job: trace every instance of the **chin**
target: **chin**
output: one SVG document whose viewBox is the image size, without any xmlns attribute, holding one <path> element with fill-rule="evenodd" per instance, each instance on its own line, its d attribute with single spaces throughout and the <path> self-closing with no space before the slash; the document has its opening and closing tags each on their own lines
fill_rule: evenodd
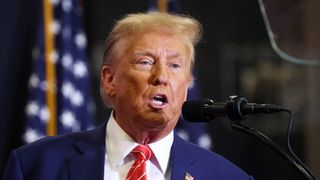
<svg viewBox="0 0 320 180">
<path fill-rule="evenodd" d="M 147 113 L 149 114 L 145 114 L 142 119 L 143 119 L 144 123 L 145 124 L 147 128 L 156 129 L 160 130 L 165 128 L 173 119 L 168 118 L 164 113 Z"/>
</svg>

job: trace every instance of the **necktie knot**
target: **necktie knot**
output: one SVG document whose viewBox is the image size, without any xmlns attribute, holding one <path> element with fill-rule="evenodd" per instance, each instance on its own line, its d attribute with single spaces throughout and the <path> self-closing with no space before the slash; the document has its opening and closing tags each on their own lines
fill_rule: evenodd
<svg viewBox="0 0 320 180">
<path fill-rule="evenodd" d="M 146 165 L 146 161 L 150 159 L 153 154 L 153 153 L 149 146 L 141 145 L 139 145 L 135 147 L 131 152 L 136 158 L 136 160 L 130 169 L 127 175 L 126 180 L 147 180 Z"/>
<path fill-rule="evenodd" d="M 145 161 L 149 160 L 153 154 L 153 153 L 149 146 L 141 145 L 139 145 L 135 147 L 131 152 L 136 158 L 140 160 Z"/>
</svg>

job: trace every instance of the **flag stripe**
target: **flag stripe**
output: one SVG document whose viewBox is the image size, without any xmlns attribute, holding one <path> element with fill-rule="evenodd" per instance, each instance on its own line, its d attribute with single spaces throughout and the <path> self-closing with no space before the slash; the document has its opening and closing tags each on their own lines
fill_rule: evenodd
<svg viewBox="0 0 320 180">
<path fill-rule="evenodd" d="M 56 96 L 55 89 L 56 79 L 54 57 L 53 58 L 54 48 L 54 35 L 52 29 L 51 31 L 51 27 L 53 20 L 53 8 L 51 3 L 50 0 L 44 0 L 43 5 L 44 10 L 44 14 L 45 46 L 45 55 L 46 77 L 46 83 L 47 81 L 46 88 L 47 88 L 46 95 L 46 100 L 47 106 L 49 113 L 49 118 L 46 129 L 46 134 L 50 136 L 56 135 L 57 134 L 56 121 Z"/>
</svg>

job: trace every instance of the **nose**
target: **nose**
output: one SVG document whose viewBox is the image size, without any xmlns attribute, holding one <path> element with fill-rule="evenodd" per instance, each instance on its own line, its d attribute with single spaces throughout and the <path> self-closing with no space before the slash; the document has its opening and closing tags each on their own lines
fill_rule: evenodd
<svg viewBox="0 0 320 180">
<path fill-rule="evenodd" d="M 167 69 L 165 64 L 162 64 L 160 63 L 156 65 L 153 68 L 152 74 L 152 78 L 151 80 L 153 85 L 167 85 L 168 83 L 168 74 Z"/>
</svg>

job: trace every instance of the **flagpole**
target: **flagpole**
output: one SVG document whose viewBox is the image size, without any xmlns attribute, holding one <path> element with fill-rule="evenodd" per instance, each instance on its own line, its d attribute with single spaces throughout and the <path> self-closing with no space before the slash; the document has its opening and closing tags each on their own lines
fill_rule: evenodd
<svg viewBox="0 0 320 180">
<path fill-rule="evenodd" d="M 168 0 L 158 0 L 157 3 L 159 13 L 160 12 L 168 12 Z"/>
<path fill-rule="evenodd" d="M 56 89 L 55 83 L 56 81 L 54 57 L 54 35 L 52 30 L 51 27 L 53 20 L 53 9 L 50 0 L 44 0 L 43 2 L 44 16 L 44 25 L 45 45 L 44 43 L 45 48 L 45 52 L 46 80 L 47 85 L 46 98 L 47 107 L 49 114 L 46 130 L 47 135 L 52 136 L 57 134 L 56 119 L 56 98 L 55 87 Z"/>
</svg>

